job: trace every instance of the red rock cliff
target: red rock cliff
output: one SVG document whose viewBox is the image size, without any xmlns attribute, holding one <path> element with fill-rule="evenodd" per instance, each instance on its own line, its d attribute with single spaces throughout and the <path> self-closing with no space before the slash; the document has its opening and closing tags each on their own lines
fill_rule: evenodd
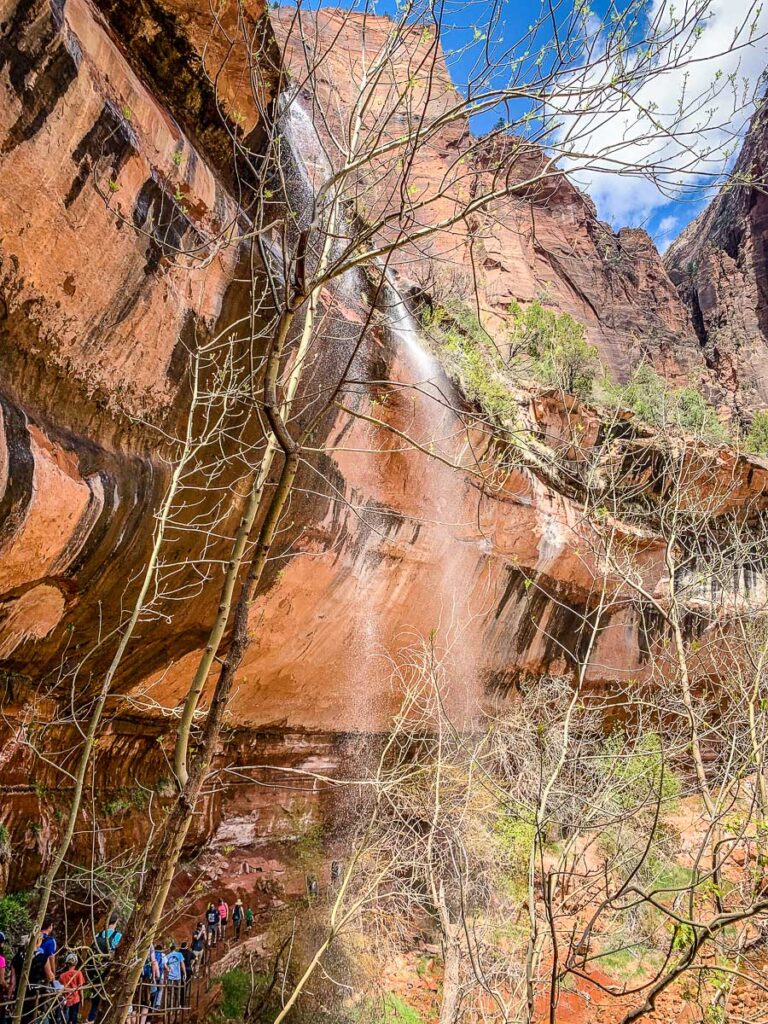
<svg viewBox="0 0 768 1024">
<path fill-rule="evenodd" d="M 766 156 L 768 149 L 768 109 L 764 104 L 755 115 L 734 169 L 734 182 L 723 189 L 703 213 L 687 227 L 666 253 L 664 263 L 683 300 L 688 306 L 702 353 L 731 405 L 747 420 L 751 412 L 768 404 L 768 311 L 766 247 L 768 238 L 768 197 L 765 192 Z"/>
<path fill-rule="evenodd" d="M 232 238 L 241 216 L 228 175 L 226 126 L 247 132 L 258 146 L 259 108 L 237 90 L 244 64 L 187 0 L 146 0 L 138 5 L 84 0 L 6 0 L 2 5 L 0 132 L 0 261 L 0 655 L 17 696 L 2 757 L 17 759 L 19 799 L 2 807 L 19 835 L 27 834 L 35 789 L 22 755 L 23 704 L 33 690 L 67 698 L 59 684 L 62 668 L 95 651 L 78 683 L 86 693 L 109 651 L 97 642 L 119 623 L 151 541 L 154 515 L 168 475 L 163 433 L 182 422 L 189 399 L 183 368 L 193 338 L 225 329 L 247 306 Z M 381 728 L 390 701 L 388 657 L 406 638 L 434 630 L 451 652 L 457 710 L 506 689 L 524 674 L 561 670 L 579 639 L 577 625 L 590 600 L 590 571 L 577 547 L 578 502 L 527 469 L 515 467 L 496 496 L 417 451 L 404 452 L 385 431 L 340 417 L 324 426 L 331 451 L 308 468 L 291 514 L 292 527 L 253 612 L 258 636 L 240 670 L 231 712 L 241 731 L 233 757 L 249 760 L 269 736 L 289 736 L 288 763 L 307 730 L 309 753 L 326 751 L 329 735 Z M 510 303 L 539 297 L 585 322 L 605 361 L 620 375 L 644 352 L 673 377 L 703 362 L 690 322 L 647 235 L 634 230 L 614 234 L 597 220 L 590 202 L 558 173 L 545 189 L 501 202 L 483 220 L 436 236 L 399 277 L 426 288 L 449 255 L 462 268 L 475 258 L 485 311 L 491 319 Z M 153 760 L 134 723 L 148 716 L 150 741 L 183 692 L 217 599 L 204 588 L 173 610 L 172 629 L 160 615 L 144 624 L 118 679 L 122 714 L 103 741 L 102 762 L 108 787 L 125 753 L 141 779 Z M 600 636 L 591 677 L 594 682 L 642 671 L 641 623 L 625 607 Z M 351 20 L 323 75 L 307 85 L 310 102 L 338 109 L 360 56 L 359 22 Z M 489 173 L 498 154 L 457 124 L 439 141 L 416 172 L 428 188 L 466 148 L 478 179 Z M 400 382 L 424 379 L 424 358 L 397 340 L 377 338 L 365 357 L 382 361 L 385 376 Z M 454 422 L 393 397 L 386 412 L 395 426 L 450 434 Z M 553 433 L 570 419 L 556 401 L 528 399 L 532 418 Z M 172 540 L 167 560 L 193 563 L 200 541 L 181 530 Z M 240 513 L 236 489 L 224 509 L 220 532 L 226 536 Z M 310 28 L 322 40 L 339 22 L 331 10 Z M 266 45 L 273 61 L 286 27 L 280 16 Z M 335 325 L 354 323 L 354 313 L 337 302 Z M 367 19 L 372 41 L 388 29 L 385 19 Z M 33 864 L 44 845 L 34 830 L 27 839 Z M 218 112 L 209 81 L 219 76 L 224 108 Z M 214 801 L 205 828 L 216 831 L 222 811 Z M 303 51 L 291 42 L 287 59 L 299 68 Z M 533 574 L 541 587 L 530 594 L 525 579 Z"/>
</svg>

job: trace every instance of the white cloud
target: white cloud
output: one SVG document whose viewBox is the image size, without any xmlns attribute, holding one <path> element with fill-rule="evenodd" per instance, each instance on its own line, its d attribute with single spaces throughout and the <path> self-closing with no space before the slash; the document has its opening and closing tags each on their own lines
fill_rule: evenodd
<svg viewBox="0 0 768 1024">
<path fill-rule="evenodd" d="M 695 0 L 695 21 L 691 24 L 691 3 L 676 9 L 664 0 L 651 0 L 647 21 L 661 30 L 661 41 L 654 53 L 650 73 L 642 71 L 642 49 L 637 49 L 630 60 L 617 65 L 615 41 L 597 34 L 593 37 L 595 60 L 582 74 L 564 78 L 553 93 L 550 115 L 559 125 L 555 146 L 572 155 L 561 161 L 595 200 L 599 215 L 615 224 L 640 225 L 682 196 L 698 207 L 704 188 L 714 189 L 734 155 L 753 108 L 753 100 L 767 62 L 768 5 L 762 7 L 751 0 Z M 630 86 L 622 97 L 614 85 L 617 75 L 629 76 Z M 683 37 L 672 19 L 681 17 L 683 8 L 689 25 Z"/>
<path fill-rule="evenodd" d="M 656 229 L 660 235 L 668 235 L 679 225 L 679 217 L 667 215 L 663 217 L 660 221 Z"/>
</svg>

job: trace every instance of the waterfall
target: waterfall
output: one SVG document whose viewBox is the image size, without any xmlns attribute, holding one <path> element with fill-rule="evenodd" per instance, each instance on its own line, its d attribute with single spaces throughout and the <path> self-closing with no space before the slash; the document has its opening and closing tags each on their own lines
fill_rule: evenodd
<svg viewBox="0 0 768 1024">
<path fill-rule="evenodd" d="M 424 526 L 419 543 L 421 571 L 433 577 L 426 586 L 435 597 L 432 609 L 414 609 L 414 624 L 425 630 L 438 629 L 443 642 L 457 639 L 465 622 L 467 586 L 476 563 L 475 545 L 462 543 L 461 534 L 473 521 L 464 506 L 463 479 L 454 469 L 414 448 L 405 455 L 409 472 L 419 479 L 419 486 L 410 485 L 417 504 L 404 512 Z M 464 440 L 464 426 L 451 407 L 458 396 L 439 362 L 422 342 L 420 328 L 402 293 L 391 267 L 378 263 L 384 278 L 378 302 L 393 337 L 398 381 L 413 388 L 408 400 L 408 421 L 404 428 L 420 447 L 448 459 L 458 459 Z M 387 619 L 389 595 L 380 589 L 381 580 L 374 572 L 359 579 L 360 593 L 350 639 L 359 652 L 352 687 L 360 729 L 379 718 L 361 681 L 388 670 L 382 656 L 393 626 Z M 292 173 L 305 208 L 297 212 L 307 225 L 318 190 L 334 171 L 311 118 L 293 91 L 280 102 L 281 129 L 291 157 Z M 353 303 L 367 288 L 361 270 L 350 270 L 335 282 L 334 289 L 341 300 Z M 452 656 L 459 679 L 467 681 L 464 691 L 469 702 L 474 666 L 458 644 L 458 652 Z M 338 218 L 339 253 L 351 239 L 354 231 L 346 220 Z M 371 456 L 377 467 L 385 467 L 386 451 Z"/>
<path fill-rule="evenodd" d="M 282 130 L 301 178 L 308 207 L 319 188 L 334 172 L 313 121 L 299 100 L 298 93 L 284 93 L 279 105 Z M 444 386 L 447 381 L 440 365 L 421 343 L 418 324 L 398 288 L 391 268 L 379 263 L 386 279 L 383 294 L 386 315 L 393 335 L 403 350 L 421 382 L 441 380 Z M 362 290 L 363 282 L 359 271 L 351 270 L 341 276 L 337 285 L 346 298 L 357 297 Z M 342 251 L 346 241 L 351 239 L 352 231 L 343 215 L 339 220 L 339 235 L 338 252 Z"/>
</svg>

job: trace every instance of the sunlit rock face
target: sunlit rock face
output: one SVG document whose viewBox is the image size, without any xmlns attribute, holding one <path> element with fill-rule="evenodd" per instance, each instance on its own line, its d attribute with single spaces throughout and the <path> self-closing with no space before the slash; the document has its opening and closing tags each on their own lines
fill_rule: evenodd
<svg viewBox="0 0 768 1024">
<path fill-rule="evenodd" d="M 0 764 L 13 765 L 15 792 L 1 811 L 28 853 L 19 870 L 28 881 L 58 826 L 53 809 L 40 800 L 24 708 L 33 693 L 55 704 L 84 695 L 99 681 L 113 649 L 106 641 L 134 599 L 169 474 L 167 435 L 179 432 L 189 403 L 188 356 L 197 339 L 223 332 L 248 306 L 249 290 L 240 273 L 242 213 L 232 195 L 226 130 L 217 113 L 209 79 L 217 72 L 227 109 L 257 149 L 260 129 L 257 104 L 237 91 L 245 63 L 206 22 L 208 6 L 181 0 L 149 0 L 141 5 L 85 0 L 8 0 L 0 6 L 0 219 L 0 657 L 12 691 Z M 383 730 L 396 699 L 390 684 L 391 664 L 402 648 L 431 633 L 446 656 L 452 710 L 461 721 L 529 675 L 566 672 L 593 595 L 593 563 L 579 536 L 579 498 L 516 465 L 488 485 L 476 471 L 460 472 L 400 443 L 388 429 L 340 413 L 323 424 L 318 453 L 308 455 L 278 548 L 252 613 L 254 640 L 239 671 L 231 706 L 230 758 L 236 763 L 340 764 L 339 737 Z M 460 222 L 394 268 L 401 287 L 435 291 L 447 260 L 465 273 L 472 239 L 484 314 L 493 325 L 511 301 L 541 298 L 583 321 L 608 365 L 621 376 L 643 352 L 673 378 L 704 362 L 688 317 L 645 233 L 613 233 L 597 220 L 590 202 L 559 174 L 544 188 L 503 201 L 478 224 Z M 171 599 L 141 625 L 115 682 L 116 710 L 96 761 L 112 811 L 123 773 L 148 784 L 166 770 L 155 752 L 195 667 L 219 596 L 214 571 L 209 586 L 193 586 L 190 567 L 183 603 Z M 422 385 L 421 398 L 401 389 L 356 396 L 361 412 L 376 398 L 378 417 L 453 461 L 469 446 L 482 464 L 487 449 L 435 395 L 459 400 L 405 313 L 390 330 L 378 329 L 363 352 L 367 377 Z M 327 68 L 300 95 L 305 122 L 292 154 L 310 185 L 323 160 L 311 119 L 316 103 L 338 112 L 359 59 L 361 23 L 353 18 L 332 48 Z M 216 834 L 222 846 L 295 836 L 293 817 L 264 807 L 263 791 L 254 789 L 209 800 L 192 841 Z M 643 673 L 643 636 L 632 608 L 622 607 L 601 633 L 588 678 L 595 685 Z M 318 341 L 317 379 L 328 381 L 362 317 L 355 300 L 341 287 L 322 296 L 325 334 Z M 453 160 L 467 150 L 481 182 L 502 154 L 475 144 L 459 121 L 441 134 L 415 171 L 426 188 L 450 173 Z M 521 413 L 550 437 L 598 429 L 589 409 L 565 409 L 557 396 L 521 396 Z M 241 509 L 241 492 L 234 486 L 219 520 L 220 539 L 205 548 L 208 570 L 223 558 Z M 182 518 L 164 555 L 170 564 L 196 561 L 204 543 Z M 138 795 L 123 810 L 125 843 L 138 845 L 147 837 Z M 276 15 L 274 39 L 265 27 L 266 84 L 286 37 L 286 21 Z M 327 41 L 339 25 L 339 15 L 325 10 L 305 31 Z M 398 76 L 430 45 L 418 32 Z M 372 45 L 388 30 L 385 19 L 368 18 Z M 518 173 L 542 160 L 539 151 L 520 151 Z M 653 550 L 648 552 L 648 580 L 655 587 L 662 575 Z M 434 68 L 444 96 L 450 85 L 439 54 Z M 304 54 L 290 42 L 286 59 L 297 69 Z M 450 194 L 434 203 L 436 217 L 451 204 Z"/>
<path fill-rule="evenodd" d="M 768 404 L 768 315 L 766 245 L 768 234 L 768 200 L 763 184 L 766 171 L 766 138 L 768 119 L 764 103 L 753 119 L 734 169 L 735 183 L 722 190 L 703 213 L 687 227 L 665 254 L 664 263 L 683 300 L 688 306 L 702 353 L 722 389 L 725 400 L 739 413 L 748 414 Z"/>
<path fill-rule="evenodd" d="M 395 255 L 392 261 L 405 285 L 414 284 L 437 296 L 475 295 L 475 284 L 487 323 L 497 325 L 513 299 L 525 303 L 538 299 L 579 319 L 611 372 L 625 378 L 642 357 L 649 360 L 671 379 L 705 368 L 687 310 L 680 301 L 653 244 L 644 230 L 625 229 L 617 233 L 597 218 L 593 202 L 554 167 L 550 167 L 539 147 L 513 138 L 473 138 L 465 118 L 450 119 L 417 152 L 407 189 L 420 203 L 410 228 L 445 222 L 479 188 L 496 190 L 510 182 L 519 182 L 517 193 L 461 220 Z M 336 167 L 344 160 L 343 144 L 354 101 L 364 85 L 366 62 L 384 51 L 391 24 L 387 18 L 323 9 L 314 14 L 286 9 L 269 13 L 282 51 L 301 89 L 298 98 L 310 119 L 316 120 L 326 155 Z M 426 124 L 445 116 L 457 100 L 440 47 L 428 27 L 413 27 L 405 44 L 386 60 L 386 69 L 368 96 L 362 132 L 376 133 L 384 142 L 396 139 L 404 131 L 404 115 L 393 111 L 393 82 L 407 84 L 412 103 L 411 128 L 424 115 Z M 400 195 L 393 161 L 382 160 L 366 173 L 361 216 L 374 220 Z"/>
</svg>

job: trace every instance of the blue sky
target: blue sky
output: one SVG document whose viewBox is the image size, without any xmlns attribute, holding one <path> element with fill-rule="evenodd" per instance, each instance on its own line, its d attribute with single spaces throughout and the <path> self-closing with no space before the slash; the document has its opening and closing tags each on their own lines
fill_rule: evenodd
<svg viewBox="0 0 768 1024">
<path fill-rule="evenodd" d="M 767 62 L 768 4 L 764 9 L 751 0 L 692 0 L 702 5 L 696 31 L 687 36 L 688 49 L 684 67 L 675 67 L 643 84 L 637 95 L 640 108 L 659 112 L 653 116 L 664 128 L 674 123 L 679 97 L 707 96 L 684 121 L 685 143 L 668 143 L 649 145 L 645 129 L 650 122 L 628 122 L 625 114 L 602 111 L 599 115 L 579 111 L 578 130 L 580 150 L 605 151 L 634 166 L 648 162 L 652 148 L 665 169 L 660 187 L 647 177 L 613 173 L 614 159 L 596 173 L 593 160 L 588 170 L 574 162 L 574 178 L 595 200 L 599 216 L 617 228 L 623 225 L 645 227 L 663 250 L 714 195 L 719 172 L 732 163 L 737 151 L 736 137 L 742 135 L 751 113 L 751 96 L 764 88 L 760 80 Z M 551 10 L 556 24 L 563 25 L 579 0 L 500 0 L 494 24 L 489 25 L 490 4 L 485 0 L 444 0 L 442 41 L 453 79 L 463 89 L 487 51 L 500 59 L 493 77 L 494 84 L 507 84 L 512 59 L 525 57 L 514 44 L 541 17 L 546 21 L 531 48 L 533 60 L 539 47 L 552 43 Z M 639 34 L 646 17 L 664 26 L 675 14 L 672 0 L 637 0 L 617 0 L 622 18 L 632 4 L 640 17 Z M 398 16 L 398 0 L 367 0 L 367 8 L 379 14 Z M 499 121 L 499 111 L 474 117 L 473 126 L 477 132 L 487 131 Z M 366 0 L 314 0 L 319 6 L 360 8 Z M 585 16 L 594 40 L 602 39 L 600 16 L 591 12 Z M 593 0 L 592 8 L 605 14 L 617 13 L 608 0 Z M 669 60 L 671 50 L 661 50 L 658 57 Z M 627 140 L 620 150 L 615 149 L 617 139 Z M 734 38 L 738 49 L 729 53 Z"/>
</svg>

